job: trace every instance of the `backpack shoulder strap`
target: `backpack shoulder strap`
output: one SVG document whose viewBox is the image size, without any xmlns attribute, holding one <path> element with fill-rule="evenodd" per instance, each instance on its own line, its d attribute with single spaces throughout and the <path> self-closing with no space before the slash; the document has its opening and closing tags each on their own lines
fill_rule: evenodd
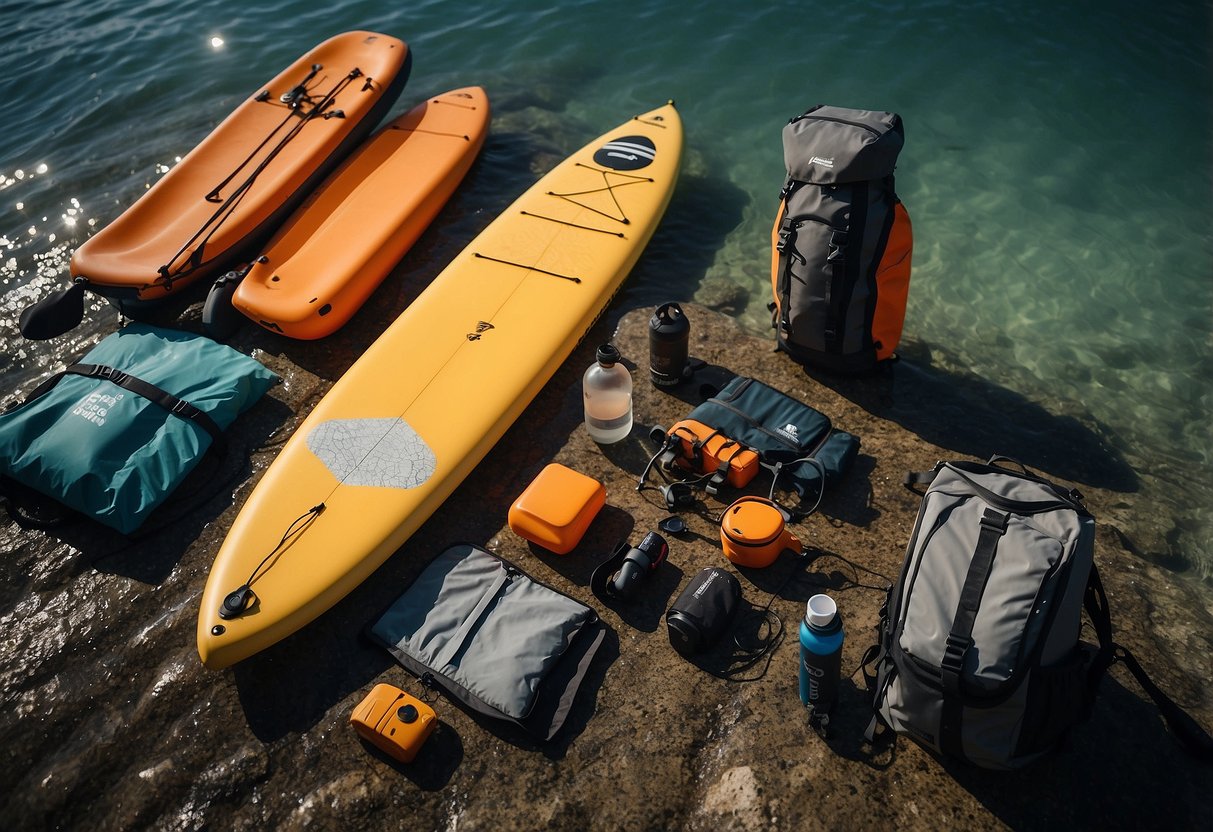
<svg viewBox="0 0 1213 832">
<path fill-rule="evenodd" d="M 1213 762 L 1213 740 L 1199 723 L 1182 709 L 1155 685 L 1130 651 L 1119 645 L 1115 645 L 1115 660 L 1125 664 L 1141 686 L 1154 702 L 1171 732 L 1184 748 L 1188 752 L 1203 762 Z"/>
<path fill-rule="evenodd" d="M 1129 650 L 1113 641 L 1108 604 L 1097 570 L 1093 564 L 1083 603 L 1100 640 L 1099 649 L 1089 671 L 1089 696 L 1094 697 L 1096 686 L 1108 668 L 1116 662 L 1123 663 L 1155 704 L 1170 730 L 1186 751 L 1204 762 L 1213 762 L 1213 739 L 1205 729 L 1153 683 L 1144 669 Z"/>
</svg>

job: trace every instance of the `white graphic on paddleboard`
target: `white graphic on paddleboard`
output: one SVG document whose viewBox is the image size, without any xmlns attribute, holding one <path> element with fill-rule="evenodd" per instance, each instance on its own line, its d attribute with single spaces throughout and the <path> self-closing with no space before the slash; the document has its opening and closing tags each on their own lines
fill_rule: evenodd
<svg viewBox="0 0 1213 832">
<path fill-rule="evenodd" d="M 642 136 L 629 136 L 612 140 L 599 149 L 592 158 L 596 164 L 616 170 L 629 171 L 644 168 L 652 162 L 656 155 L 655 145 L 649 138 Z"/>
<path fill-rule="evenodd" d="M 349 485 L 407 489 L 419 486 L 431 477 L 436 468 L 436 456 L 422 438 L 403 419 L 385 418 L 327 420 L 307 435 L 307 446 L 343 484 Z"/>
</svg>

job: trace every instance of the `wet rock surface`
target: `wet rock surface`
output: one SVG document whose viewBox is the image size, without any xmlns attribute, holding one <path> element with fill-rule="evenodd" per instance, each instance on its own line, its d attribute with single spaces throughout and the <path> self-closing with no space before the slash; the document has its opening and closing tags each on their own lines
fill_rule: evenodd
<svg viewBox="0 0 1213 832">
<path fill-rule="evenodd" d="M 881 375 L 862 379 L 815 378 L 720 314 L 686 303 L 692 326 L 691 355 L 707 363 L 694 380 L 668 393 L 647 383 L 647 307 L 599 323 L 491 453 L 410 541 L 356 591 L 298 634 L 226 672 L 207 671 L 196 658 L 194 630 L 201 587 L 226 529 L 282 441 L 354 356 L 303 350 L 257 353 L 286 382 L 233 426 L 233 453 L 200 473 L 197 497 L 178 497 L 144 535 L 129 540 L 82 520 L 46 532 L 5 527 L 0 595 L 0 828 L 247 829 L 531 829 L 1202 828 L 1213 822 L 1213 774 L 1179 749 L 1128 672 L 1113 668 L 1091 719 L 1075 730 L 1063 751 L 1024 771 L 1000 774 L 940 761 L 906 739 L 874 752 L 861 741 L 868 717 L 859 659 L 873 638 L 885 580 L 897 574 L 919 502 L 901 483 L 903 474 L 951 458 L 1011 453 L 1044 474 L 1080 485 L 1098 520 L 1097 554 L 1119 640 L 1135 652 L 1155 680 L 1205 726 L 1213 726 L 1210 591 L 1190 574 L 1171 572 L 1116 522 L 1140 513 L 1129 474 L 1080 423 L 1029 409 L 1014 435 L 984 427 L 982 414 L 1005 404 L 996 391 L 946 383 L 914 356 Z M 720 678 L 736 657 L 727 642 L 692 664 L 671 650 L 661 615 L 686 581 L 705 566 L 725 565 L 713 517 L 727 504 L 727 493 L 684 515 L 689 532 L 670 536 L 671 557 L 630 605 L 603 606 L 589 591 L 590 573 L 621 540 L 636 542 L 668 514 L 656 490 L 634 487 L 651 453 L 647 427 L 672 424 L 699 401 L 699 384 L 721 384 L 734 374 L 754 376 L 818 408 L 863 441 L 855 466 L 813 517 L 795 527 L 809 557 L 783 556 L 765 570 L 737 570 L 749 610 L 769 609 L 780 618 L 784 640 L 769 656 L 731 679 Z M 539 744 L 432 695 L 361 633 L 434 556 L 454 542 L 479 543 L 597 610 L 610 630 L 565 726 L 551 743 Z M 557 557 L 525 542 L 505 525 L 509 506 L 545 464 L 555 460 L 606 483 L 608 502 L 573 553 Z M 796 628 L 808 597 L 823 590 L 837 598 L 846 626 L 840 699 L 828 740 L 811 731 L 798 699 Z M 376 682 L 390 682 L 432 702 L 442 723 L 412 764 L 398 764 L 359 740 L 348 724 L 350 712 Z M 634 373 L 636 426 L 627 441 L 599 448 L 583 432 L 579 381 L 599 342 L 613 335 Z M 758 636 L 761 618 L 744 610 L 736 630 Z"/>
</svg>

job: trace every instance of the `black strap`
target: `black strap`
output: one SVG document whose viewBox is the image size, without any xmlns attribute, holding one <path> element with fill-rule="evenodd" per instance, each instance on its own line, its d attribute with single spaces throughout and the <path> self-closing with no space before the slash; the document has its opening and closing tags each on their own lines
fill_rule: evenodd
<svg viewBox="0 0 1213 832">
<path fill-rule="evenodd" d="M 1171 732 L 1187 751 L 1204 762 L 1213 762 L 1213 738 L 1189 715 L 1155 685 L 1130 651 L 1120 645 L 1115 645 L 1115 660 L 1124 664 L 1130 671 L 1158 708 Z"/>
<path fill-rule="evenodd" d="M 1017 466 L 1024 475 L 1036 479 L 1040 479 L 1039 475 L 1029 470 L 1022 462 L 1015 458 L 999 454 L 994 454 L 987 460 L 986 465 L 992 467 L 1005 467 L 997 464 L 1003 462 L 1007 462 Z"/>
<path fill-rule="evenodd" d="M 1084 605 L 1099 639 L 1099 648 L 1088 674 L 1088 695 L 1093 700 L 1100 680 L 1108 668 L 1116 662 L 1123 663 L 1154 702 L 1171 732 L 1187 751 L 1202 761 L 1213 762 L 1213 738 L 1188 714 L 1153 683 L 1144 669 L 1128 649 L 1114 642 L 1108 604 L 1097 569 L 1093 564 L 1084 600 Z"/>
<path fill-rule="evenodd" d="M 47 392 L 65 375 L 72 374 L 105 380 L 132 392 L 156 404 L 177 417 L 194 423 L 209 434 L 217 450 L 223 450 L 225 443 L 223 432 L 209 415 L 194 405 L 146 381 L 106 365 L 82 364 L 71 364 L 61 373 L 46 380 L 35 389 L 25 401 L 30 401 Z"/>
<path fill-rule="evenodd" d="M 843 351 L 846 321 L 855 286 L 860 278 L 860 267 L 863 259 L 861 252 L 863 233 L 867 223 L 869 196 L 869 184 L 860 182 L 851 186 L 851 204 L 845 227 L 831 230 L 826 265 L 832 266 L 831 279 L 825 282 L 825 296 L 823 300 L 830 311 L 824 334 L 826 353 L 839 354 Z"/>
<path fill-rule="evenodd" d="M 6 476 L 0 475 L 0 503 L 10 518 L 22 528 L 46 530 L 62 525 L 71 515 L 70 510 L 54 500 Z"/>
<path fill-rule="evenodd" d="M 929 486 L 937 476 L 939 468 L 935 468 L 928 471 L 911 471 L 906 473 L 903 478 L 903 486 L 921 496 L 921 492 L 917 490 L 916 486 L 927 485 Z"/>
<path fill-rule="evenodd" d="M 963 708 L 961 697 L 961 675 L 966 654 L 973 643 L 972 632 L 982 596 L 990 575 L 998 543 L 1007 528 L 1007 516 L 988 507 L 983 514 L 980 533 L 959 599 L 941 663 L 941 676 L 943 699 L 940 729 L 940 742 L 943 752 L 963 758 L 961 743 L 961 719 Z"/>
<path fill-rule="evenodd" d="M 772 471 L 773 475 L 771 486 L 768 495 L 768 500 L 774 502 L 774 494 L 779 477 L 784 470 L 794 470 L 794 466 L 807 465 L 818 471 L 820 483 L 815 501 L 808 511 L 786 512 L 790 521 L 795 522 L 803 521 L 815 513 L 821 505 L 827 481 L 827 473 L 824 463 L 812 456 L 805 456 L 786 463 L 777 462 L 772 465 L 761 463 L 763 467 Z"/>
<path fill-rule="evenodd" d="M 1100 681 L 1107 670 L 1115 661 L 1115 649 L 1108 601 L 1096 565 L 1092 562 L 1084 597 L 1084 607 L 1095 631 L 1099 642 L 1098 650 L 1088 670 L 1088 679 L 1087 690 L 1089 703 L 1094 700 Z"/>
</svg>

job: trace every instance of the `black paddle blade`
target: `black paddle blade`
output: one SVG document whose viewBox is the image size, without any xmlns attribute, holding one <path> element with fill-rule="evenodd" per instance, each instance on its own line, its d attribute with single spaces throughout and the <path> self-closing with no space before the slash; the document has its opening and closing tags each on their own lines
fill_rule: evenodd
<svg viewBox="0 0 1213 832">
<path fill-rule="evenodd" d="M 246 319 L 243 314 L 232 305 L 232 298 L 242 278 L 237 272 L 229 272 L 217 280 L 210 290 L 203 307 L 202 320 L 206 334 L 215 341 L 224 342 L 234 336 Z"/>
<path fill-rule="evenodd" d="M 23 337 L 30 340 L 45 340 L 59 336 L 79 325 L 83 318 L 85 285 L 83 281 L 77 281 L 67 288 L 55 291 L 23 310 L 19 318 L 19 328 Z"/>
</svg>

